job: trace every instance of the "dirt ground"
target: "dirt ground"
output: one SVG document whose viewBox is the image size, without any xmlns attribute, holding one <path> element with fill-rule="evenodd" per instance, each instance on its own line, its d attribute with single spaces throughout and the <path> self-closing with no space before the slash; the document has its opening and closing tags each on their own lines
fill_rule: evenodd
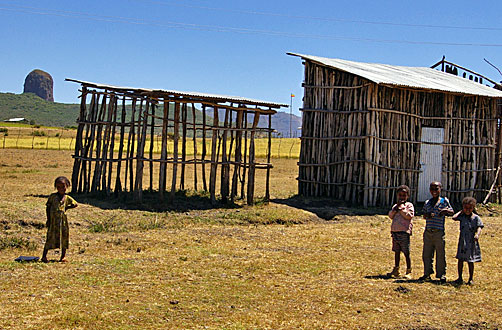
<svg viewBox="0 0 502 330">
<path fill-rule="evenodd" d="M 45 201 L 51 192 L 54 178 L 59 175 L 71 176 L 72 154 L 67 151 L 0 149 L 0 329 L 7 329 L 374 329 L 502 329 L 502 219 L 499 205 L 479 209 L 485 225 L 480 241 L 483 259 L 475 268 L 475 286 L 456 286 L 452 282 L 457 276 L 455 255 L 458 236 L 458 224 L 448 218 L 446 224 L 448 283 L 442 286 L 437 281 L 421 283 L 415 280 L 422 274 L 421 249 L 425 221 L 417 216 L 411 243 L 414 280 L 389 279 L 384 276 L 394 265 L 387 208 L 371 209 L 352 208 L 326 200 L 306 200 L 296 197 L 296 159 L 273 159 L 272 202 L 251 207 L 238 204 L 211 209 L 204 194 L 190 192 L 177 196 L 177 207 L 158 210 L 149 205 L 137 206 L 126 199 L 112 200 L 101 197 L 74 196 L 80 204 L 77 209 L 67 211 L 70 221 L 70 246 L 67 263 L 17 263 L 12 260 L 21 255 L 40 256 L 45 238 Z M 49 258 L 55 261 L 60 256 L 57 250 L 50 252 Z"/>
</svg>

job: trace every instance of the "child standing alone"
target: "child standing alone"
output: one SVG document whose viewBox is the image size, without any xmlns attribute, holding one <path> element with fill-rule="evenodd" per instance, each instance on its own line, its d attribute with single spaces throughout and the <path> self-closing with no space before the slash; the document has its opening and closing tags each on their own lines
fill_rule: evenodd
<svg viewBox="0 0 502 330">
<path fill-rule="evenodd" d="M 57 190 L 57 192 L 50 195 L 46 204 L 46 210 L 47 220 L 46 225 L 48 229 L 46 241 L 41 262 L 47 262 L 47 253 L 49 249 L 61 249 L 61 253 L 60 262 L 66 262 L 65 256 L 69 241 L 69 226 L 65 210 L 77 207 L 77 203 L 73 198 L 66 194 L 66 190 L 70 187 L 70 181 L 65 176 L 60 176 L 55 179 L 54 185 Z"/>
<path fill-rule="evenodd" d="M 404 277 L 410 279 L 412 269 L 410 255 L 410 238 L 412 231 L 413 224 L 412 220 L 414 216 L 414 207 L 412 203 L 407 201 L 410 194 L 409 186 L 403 185 L 397 188 L 397 197 L 398 201 L 392 208 L 388 215 L 390 219 L 392 219 L 391 229 L 392 241 L 392 250 L 395 254 L 395 264 L 392 272 L 386 274 L 390 277 L 399 277 L 400 253 L 402 252 L 406 259 L 407 268 Z"/>
<path fill-rule="evenodd" d="M 462 200 L 463 209 L 454 215 L 452 219 L 460 222 L 460 232 L 457 252 L 456 257 L 458 260 L 458 279 L 454 282 L 458 284 L 463 284 L 463 268 L 464 262 L 468 262 L 469 274 L 469 279 L 467 283 L 469 285 L 473 284 L 474 266 L 474 262 L 481 262 L 481 253 L 478 240 L 481 233 L 481 230 L 484 226 L 479 216 L 473 213 L 476 205 L 476 200 L 471 197 L 467 197 Z"/>
</svg>

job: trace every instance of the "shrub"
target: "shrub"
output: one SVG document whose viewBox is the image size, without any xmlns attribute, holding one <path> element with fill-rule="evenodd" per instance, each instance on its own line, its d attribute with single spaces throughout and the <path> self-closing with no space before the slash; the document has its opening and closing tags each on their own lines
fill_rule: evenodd
<svg viewBox="0 0 502 330">
<path fill-rule="evenodd" d="M 115 221 L 116 216 L 112 216 L 112 217 L 104 219 L 100 219 L 92 220 L 87 219 L 85 220 L 89 223 L 88 227 L 89 231 L 93 233 L 112 232 L 119 232 L 124 230 L 122 221 L 116 220 Z"/>
<path fill-rule="evenodd" d="M 8 132 L 8 129 L 6 128 L 0 128 L 0 133 L 5 133 L 7 136 Z"/>
<path fill-rule="evenodd" d="M 46 133 L 43 131 L 36 130 L 32 132 L 32 136 L 46 136 Z"/>
</svg>

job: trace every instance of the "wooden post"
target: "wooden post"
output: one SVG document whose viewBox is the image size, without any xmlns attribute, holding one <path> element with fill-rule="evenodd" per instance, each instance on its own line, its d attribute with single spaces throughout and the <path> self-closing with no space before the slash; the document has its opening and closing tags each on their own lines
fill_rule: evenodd
<svg viewBox="0 0 502 330">
<path fill-rule="evenodd" d="M 129 190 L 131 193 L 134 189 L 133 182 L 134 184 L 133 169 L 133 156 L 134 152 L 135 134 L 135 128 L 136 102 L 137 100 L 135 96 L 132 101 L 131 110 L 131 120 L 129 128 L 126 157 L 127 159 L 126 164 L 126 168 L 124 182 L 124 186 L 127 187 L 128 179 L 128 171 L 129 173 Z"/>
<path fill-rule="evenodd" d="M 178 162 L 178 149 L 179 133 L 180 111 L 180 103 L 175 101 L 174 120 L 174 135 L 173 158 L 172 182 L 170 196 L 170 200 L 172 203 L 176 189 L 177 168 Z"/>
<path fill-rule="evenodd" d="M 91 192 L 95 192 L 99 190 L 99 186 L 101 171 L 101 162 L 99 161 L 101 157 L 102 137 L 103 139 L 102 130 L 103 123 L 105 112 L 106 114 L 106 109 L 107 95 L 103 93 L 103 98 L 101 103 L 100 112 L 98 116 L 98 122 L 96 136 L 97 134 L 96 151 L 96 159 L 95 163 L 94 174 L 91 188 Z M 91 150 L 91 157 L 92 155 L 92 148 Z"/>
<path fill-rule="evenodd" d="M 113 113 L 112 126 L 111 139 L 110 137 L 111 142 L 110 143 L 109 154 L 108 175 L 107 190 L 106 190 L 108 195 L 110 195 L 112 189 L 111 185 L 112 177 L 113 164 L 114 162 L 113 157 L 114 153 L 115 137 L 117 120 L 118 102 L 118 97 L 114 97 Z M 117 172 L 117 177 L 119 177 L 118 174 Z"/>
<path fill-rule="evenodd" d="M 220 183 L 221 199 L 223 203 L 227 202 L 229 191 L 229 166 L 227 158 L 227 140 L 229 121 L 229 114 L 230 110 L 227 108 L 225 111 L 225 115 L 223 132 L 222 137 L 222 159 L 221 174 Z"/>
<path fill-rule="evenodd" d="M 101 181 L 101 189 L 98 182 L 98 190 L 105 191 L 108 195 L 108 187 L 106 186 L 107 182 L 106 180 L 107 178 L 106 174 L 108 163 L 108 148 L 110 144 L 110 139 L 111 125 L 113 117 L 115 106 L 115 100 L 117 99 L 114 94 L 110 94 L 110 101 L 108 104 L 108 114 L 105 126 L 105 130 L 103 136 L 103 147 L 101 157 L 101 163 L 100 167 L 101 171 L 99 174 L 98 181 Z"/>
<path fill-rule="evenodd" d="M 155 131 L 155 109 L 156 105 L 152 102 L 151 109 L 151 126 L 150 137 L 149 158 L 149 175 L 150 173 L 149 182 L 149 191 L 152 192 L 153 190 L 153 155 Z"/>
<path fill-rule="evenodd" d="M 235 160 L 234 171 L 232 180 L 231 197 L 231 201 L 234 201 L 235 196 L 237 196 L 238 182 L 240 175 L 241 168 L 242 164 L 242 129 L 241 131 L 243 121 L 244 111 L 238 111 L 236 118 L 236 130 L 237 128 L 236 135 L 235 156 Z"/>
<path fill-rule="evenodd" d="M 207 151 L 206 140 L 206 107 L 203 103 L 202 108 L 202 112 L 203 116 L 202 121 L 203 119 L 202 127 L 203 125 L 202 134 L 202 153 L 201 157 L 202 165 L 202 173 L 203 187 L 204 191 L 208 191 L 206 179 L 206 174 L 205 159 Z"/>
<path fill-rule="evenodd" d="M 115 110 L 116 96 L 111 93 L 108 108 L 108 112 L 107 121 L 105 125 L 105 129 L 103 141 L 103 147 L 101 165 L 101 171 L 100 175 L 101 183 L 101 190 L 105 191 L 108 196 L 107 177 L 108 155 L 108 150 L 110 143 L 111 126 Z"/>
<path fill-rule="evenodd" d="M 88 115 L 88 119 L 86 136 L 86 143 L 83 156 L 85 160 L 83 164 L 82 174 L 81 181 L 83 181 L 83 187 L 79 187 L 79 191 L 87 193 L 90 191 L 91 179 L 91 171 L 92 161 L 88 159 L 92 157 L 93 149 L 95 138 L 95 134 L 96 126 L 95 122 L 98 117 L 99 107 L 99 94 L 93 92 L 90 107 L 90 111 Z"/>
<path fill-rule="evenodd" d="M 196 191 L 198 190 L 197 165 L 197 140 L 196 119 L 196 110 L 194 102 L 190 105 L 192 106 L 193 132 L 193 140 L 194 158 L 193 156 L 194 164 L 194 190 Z"/>
<path fill-rule="evenodd" d="M 256 130 L 259 120 L 260 112 L 256 111 L 254 114 L 254 119 L 250 136 L 249 159 L 249 171 L 248 175 L 247 198 L 247 205 L 254 205 L 254 194 L 255 172 L 255 136 Z"/>
<path fill-rule="evenodd" d="M 248 113 L 247 111 L 243 111 L 244 123 L 244 129 L 245 127 L 244 136 L 244 159 L 243 163 L 244 165 L 242 169 L 241 190 L 241 198 L 244 199 L 245 197 L 245 185 L 246 179 L 247 163 L 248 143 Z"/>
<path fill-rule="evenodd" d="M 270 113 L 268 116 L 268 138 L 267 159 L 266 180 L 266 181 L 265 202 L 268 203 L 270 199 L 270 171 L 271 169 L 269 164 L 271 163 L 271 147 L 272 127 L 272 116 Z"/>
<path fill-rule="evenodd" d="M 137 148 L 136 176 L 135 187 L 136 197 L 138 201 L 142 202 L 143 185 L 142 181 L 143 179 L 144 157 L 144 151 L 146 139 L 148 122 L 148 117 L 150 102 L 150 100 L 147 100 L 144 112 L 140 113 L 141 120 L 139 121 L 142 125 L 142 129 L 140 135 L 138 136 L 139 142 Z"/>
<path fill-rule="evenodd" d="M 87 88 L 84 86 L 82 89 L 81 99 L 79 120 L 79 124 L 77 130 L 75 147 L 74 158 L 74 164 L 72 174 L 72 193 L 76 193 L 78 188 L 79 183 L 78 181 L 81 164 L 82 160 L 79 158 L 83 150 L 82 141 L 82 137 L 86 115 Z"/>
<path fill-rule="evenodd" d="M 182 112 L 182 145 L 181 166 L 180 190 L 185 190 L 185 181 L 186 153 L 186 149 L 187 127 L 187 105 L 188 104 L 184 103 L 181 110 Z"/>
<path fill-rule="evenodd" d="M 161 155 L 161 160 L 159 174 L 159 196 L 162 202 L 164 199 L 164 194 L 166 187 L 166 174 L 167 165 L 166 161 L 167 157 L 167 148 L 168 126 L 168 119 L 169 101 L 164 97 L 164 109 L 162 127 L 162 132 Z"/>
<path fill-rule="evenodd" d="M 118 156 L 117 171 L 115 186 L 115 193 L 116 195 L 122 191 L 122 186 L 120 178 L 122 161 L 123 152 L 124 146 L 125 128 L 126 122 L 125 124 L 126 112 L 126 98 L 124 94 L 122 101 L 121 123 L 120 132 L 120 136 Z M 127 159 L 127 155 L 126 153 L 126 157 Z M 126 183 L 125 180 L 124 183 Z"/>
<path fill-rule="evenodd" d="M 211 144 L 212 149 L 211 154 L 211 159 L 210 182 L 209 189 L 210 193 L 210 197 L 212 204 L 215 204 L 216 200 L 215 184 L 216 184 L 217 160 L 217 148 L 219 131 L 218 110 L 217 106 L 214 106 L 213 117 L 212 143 Z"/>
</svg>

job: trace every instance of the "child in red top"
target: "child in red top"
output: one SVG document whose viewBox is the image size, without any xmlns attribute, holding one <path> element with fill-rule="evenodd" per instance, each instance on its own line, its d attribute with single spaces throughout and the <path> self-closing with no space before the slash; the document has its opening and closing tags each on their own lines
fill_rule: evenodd
<svg viewBox="0 0 502 330">
<path fill-rule="evenodd" d="M 406 259 L 407 270 L 406 268 L 405 278 L 411 278 L 410 240 L 413 225 L 412 220 L 414 216 L 414 207 L 412 203 L 407 201 L 410 194 L 409 186 L 403 185 L 397 188 L 397 195 L 398 201 L 392 208 L 388 215 L 390 219 L 392 219 L 391 229 L 392 239 L 392 249 L 395 253 L 395 265 L 392 271 L 386 275 L 392 277 L 399 277 L 400 252 L 402 252 Z"/>
</svg>

